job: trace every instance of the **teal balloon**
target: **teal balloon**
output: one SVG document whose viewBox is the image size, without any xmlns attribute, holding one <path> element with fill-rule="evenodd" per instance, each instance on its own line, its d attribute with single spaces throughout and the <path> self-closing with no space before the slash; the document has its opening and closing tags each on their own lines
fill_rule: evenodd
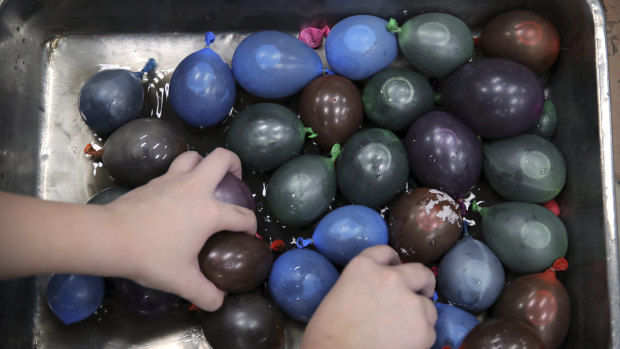
<svg viewBox="0 0 620 349">
<path fill-rule="evenodd" d="M 336 171 L 338 184 L 338 188 L 345 199 L 354 204 L 363 205 L 375 208 L 385 204 L 399 193 L 405 187 L 409 174 L 409 165 L 405 148 L 400 139 L 391 131 L 379 128 L 371 128 L 356 133 L 346 142 L 338 159 Z"/>
<path fill-rule="evenodd" d="M 447 13 L 424 13 L 410 19 L 401 26 L 398 38 L 399 47 L 410 63 L 419 71 L 432 77 L 439 78 L 446 76 L 457 68 L 471 59 L 474 49 L 473 36 L 467 24 L 458 18 Z"/>
<path fill-rule="evenodd" d="M 482 218 L 481 231 L 486 243 L 501 261 L 507 269 L 520 274 L 525 274 L 542 272 L 552 266 L 555 260 L 565 256 L 568 246 L 567 231 L 562 221 L 549 210 L 542 206 L 537 204 L 518 202 L 504 202 L 491 207 L 481 208 L 481 214 Z"/>
<path fill-rule="evenodd" d="M 551 99 L 546 99 L 544 103 L 542 112 L 537 123 L 531 128 L 526 132 L 528 133 L 535 134 L 549 140 L 553 137 L 557 127 L 557 114 L 555 106 Z"/>
<path fill-rule="evenodd" d="M 406 68 L 388 68 L 373 76 L 364 87 L 362 98 L 365 113 L 369 120 L 379 127 L 394 131 L 406 129 L 420 116 L 432 110 L 434 102 L 434 94 L 430 84 L 421 74 Z"/>
<path fill-rule="evenodd" d="M 279 221 L 285 225 L 298 226 L 304 226 L 313 222 L 326 211 L 334 198 L 336 193 L 336 177 L 334 165 L 331 159 L 317 155 L 304 155 L 288 161 L 274 172 L 269 181 L 266 194 L 266 201 L 271 214 Z"/>
<path fill-rule="evenodd" d="M 226 134 L 226 147 L 239 156 L 244 166 L 253 170 L 269 170 L 279 166 L 298 155 L 304 145 L 306 130 L 300 118 L 290 109 L 282 105 L 271 103 L 258 103 L 250 106 L 234 117 Z"/>
<path fill-rule="evenodd" d="M 564 186 L 566 179 L 566 169 L 564 159 L 559 150 L 550 142 L 539 136 L 531 134 L 523 134 L 517 136 L 487 143 L 483 145 L 483 173 L 495 191 L 504 198 L 511 201 L 519 201 L 537 203 L 544 203 L 556 197 Z"/>
</svg>

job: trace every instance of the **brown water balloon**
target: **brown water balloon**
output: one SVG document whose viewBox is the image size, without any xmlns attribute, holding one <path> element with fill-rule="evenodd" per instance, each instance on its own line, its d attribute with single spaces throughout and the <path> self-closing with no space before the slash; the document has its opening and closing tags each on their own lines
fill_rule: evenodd
<svg viewBox="0 0 620 349">
<path fill-rule="evenodd" d="M 393 205 L 388 219 L 389 243 L 399 254 L 402 261 L 409 262 L 429 263 L 439 258 L 453 246 L 461 234 L 462 220 L 460 209 L 456 201 L 447 194 L 439 190 L 428 188 L 417 188 L 409 193 L 403 194 Z"/>
<path fill-rule="evenodd" d="M 303 124 L 311 128 L 319 135 L 316 139 L 321 148 L 328 150 L 336 143 L 342 144 L 359 129 L 363 120 L 363 107 L 359 90 L 349 79 L 336 75 L 325 75 L 317 78 L 305 87 L 301 96 L 299 107 L 299 113 Z"/>
<path fill-rule="evenodd" d="M 214 312 L 199 312 L 204 333 L 210 347 L 217 349 L 282 349 L 285 344 L 285 317 L 272 301 L 260 295 L 251 293 L 239 295 L 230 295 L 226 297 L 221 308 Z"/>
<path fill-rule="evenodd" d="M 533 329 L 519 321 L 506 319 L 490 319 L 475 327 L 465 338 L 459 349 L 501 349 L 505 348 L 516 349 L 545 349 L 545 345 Z"/>
<path fill-rule="evenodd" d="M 198 257 L 201 270 L 206 277 L 221 290 L 233 293 L 242 293 L 252 291 L 262 283 L 268 276 L 273 260 L 272 252 L 267 243 L 261 239 L 245 233 L 224 231 L 211 236 L 205 244 Z"/>
<path fill-rule="evenodd" d="M 534 329 L 545 344 L 547 349 L 555 349 L 561 345 L 569 330 L 571 309 L 569 297 L 564 287 L 556 278 L 554 270 L 551 268 L 543 273 L 529 274 L 518 278 L 505 288 L 495 306 L 493 313 L 493 317 L 510 319 L 522 321 Z"/>
<path fill-rule="evenodd" d="M 550 20 L 538 13 L 526 10 L 515 10 L 503 13 L 492 19 L 483 30 L 480 37 L 480 45 L 485 55 L 495 57 L 508 58 L 521 63 L 540 75 L 549 69 L 558 58 L 560 45 L 558 31 Z"/>
</svg>

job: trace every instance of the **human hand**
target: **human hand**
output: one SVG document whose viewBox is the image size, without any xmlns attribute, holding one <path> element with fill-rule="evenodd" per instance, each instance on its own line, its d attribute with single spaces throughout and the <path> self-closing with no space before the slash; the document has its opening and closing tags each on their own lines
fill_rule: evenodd
<svg viewBox="0 0 620 349">
<path fill-rule="evenodd" d="M 372 246 L 362 252 L 347 265 L 336 284 L 324 299 L 306 327 L 302 341 L 302 349 L 319 348 L 323 349 L 402 348 L 430 348 L 435 340 L 434 325 L 438 315 L 431 299 L 435 285 L 435 277 L 429 269 L 418 263 L 401 264 L 396 252 L 387 245 Z"/>
<path fill-rule="evenodd" d="M 115 275 L 130 278 L 144 286 L 177 294 L 203 309 L 213 311 L 221 306 L 225 293 L 217 288 L 201 273 L 198 262 L 198 254 L 207 239 L 212 235 L 222 230 L 237 231 L 256 234 L 256 218 L 253 212 L 245 208 L 221 202 L 213 198 L 213 192 L 228 171 L 241 179 L 241 162 L 235 154 L 219 147 L 203 159 L 198 153 L 190 151 L 182 154 L 173 161 L 167 173 L 124 195 L 106 206 L 112 213 L 120 230 L 112 237 L 123 244 L 112 253 L 122 258 L 113 267 Z"/>
</svg>

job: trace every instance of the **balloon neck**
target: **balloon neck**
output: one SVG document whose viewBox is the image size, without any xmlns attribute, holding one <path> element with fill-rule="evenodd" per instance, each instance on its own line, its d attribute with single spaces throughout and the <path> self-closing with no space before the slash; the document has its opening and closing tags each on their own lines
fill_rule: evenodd
<svg viewBox="0 0 620 349">
<path fill-rule="evenodd" d="M 340 144 L 337 143 L 333 145 L 330 151 L 330 160 L 333 162 L 331 163 L 335 163 L 341 152 L 341 148 Z"/>
<path fill-rule="evenodd" d="M 436 278 L 438 274 L 438 266 L 434 266 L 430 268 L 431 272 L 433 273 Z M 435 296 L 438 294 L 435 292 L 434 296 Z"/>
<path fill-rule="evenodd" d="M 317 137 L 319 135 L 315 133 L 311 127 L 305 127 L 304 130 L 308 138 L 312 139 Z"/>
<path fill-rule="evenodd" d="M 470 224 L 467 220 L 463 220 L 463 237 L 469 237 L 471 236 L 469 232 L 468 233 L 468 228 Z"/>
<path fill-rule="evenodd" d="M 298 248 L 304 248 L 313 243 L 313 242 L 312 238 L 306 239 L 299 237 L 298 239 L 297 237 L 296 243 Z"/>
<path fill-rule="evenodd" d="M 156 59 L 150 58 L 146 64 L 140 72 L 138 72 L 138 77 L 140 77 L 141 78 L 144 73 L 149 73 L 154 70 L 154 69 L 157 65 Z"/>
<path fill-rule="evenodd" d="M 438 295 L 436 291 L 435 291 L 433 295 L 433 302 L 437 304 L 438 302 Z"/>
<path fill-rule="evenodd" d="M 335 72 L 330 69 L 331 68 L 324 67 L 323 70 L 323 75 L 329 76 L 334 75 L 335 75 Z"/>
<path fill-rule="evenodd" d="M 456 201 L 459 206 L 461 213 L 462 216 L 466 215 L 468 213 L 466 204 L 462 198 L 458 198 Z"/>
<path fill-rule="evenodd" d="M 483 208 L 478 205 L 476 200 L 475 199 L 472 203 L 471 208 L 472 211 L 481 214 L 483 213 Z"/>
<path fill-rule="evenodd" d="M 84 152 L 87 156 L 91 156 L 92 160 L 95 161 L 101 161 L 103 157 L 103 152 L 104 154 L 103 148 L 95 148 L 92 143 L 90 143 L 85 146 L 84 151 Z"/>
<path fill-rule="evenodd" d="M 395 33 L 399 33 L 401 32 L 401 28 L 399 27 L 397 22 L 394 18 L 390 18 L 386 27 L 386 30 L 391 33 L 393 34 Z"/>
<path fill-rule="evenodd" d="M 568 269 L 568 262 L 566 259 L 562 258 L 558 258 L 549 269 L 546 270 L 545 273 L 556 275 L 555 274 L 556 271 L 564 271 Z"/>
<path fill-rule="evenodd" d="M 281 251 L 284 247 L 285 244 L 284 241 L 280 239 L 275 239 L 270 245 L 270 249 L 275 252 Z"/>
<path fill-rule="evenodd" d="M 207 48 L 209 48 L 211 44 L 215 41 L 215 34 L 212 32 L 208 31 L 205 35 L 205 43 Z"/>
</svg>

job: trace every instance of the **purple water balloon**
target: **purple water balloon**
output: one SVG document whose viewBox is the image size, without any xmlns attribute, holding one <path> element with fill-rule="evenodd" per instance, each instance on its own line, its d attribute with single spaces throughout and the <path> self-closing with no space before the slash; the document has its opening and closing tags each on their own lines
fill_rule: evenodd
<svg viewBox="0 0 620 349">
<path fill-rule="evenodd" d="M 544 102 L 544 91 L 535 73 L 523 65 L 509 59 L 493 58 L 480 58 L 462 66 L 450 75 L 442 85 L 442 95 L 444 104 L 447 109 L 463 120 L 477 133 L 484 137 L 494 139 L 503 138 L 523 133 L 536 124 L 540 115 Z"/>
<path fill-rule="evenodd" d="M 252 193 L 250 189 L 244 181 L 236 177 L 230 173 L 227 173 L 216 188 L 213 195 L 219 201 L 244 207 L 254 211 L 255 207 L 255 201 Z"/>
<path fill-rule="evenodd" d="M 404 143 L 408 155 L 411 172 L 423 185 L 441 190 L 457 198 L 468 192 L 473 185 L 478 181 L 482 168 L 482 147 L 479 140 L 470 128 L 464 123 L 451 114 L 439 111 L 433 111 L 420 117 L 412 124 L 407 133 Z"/>
</svg>

